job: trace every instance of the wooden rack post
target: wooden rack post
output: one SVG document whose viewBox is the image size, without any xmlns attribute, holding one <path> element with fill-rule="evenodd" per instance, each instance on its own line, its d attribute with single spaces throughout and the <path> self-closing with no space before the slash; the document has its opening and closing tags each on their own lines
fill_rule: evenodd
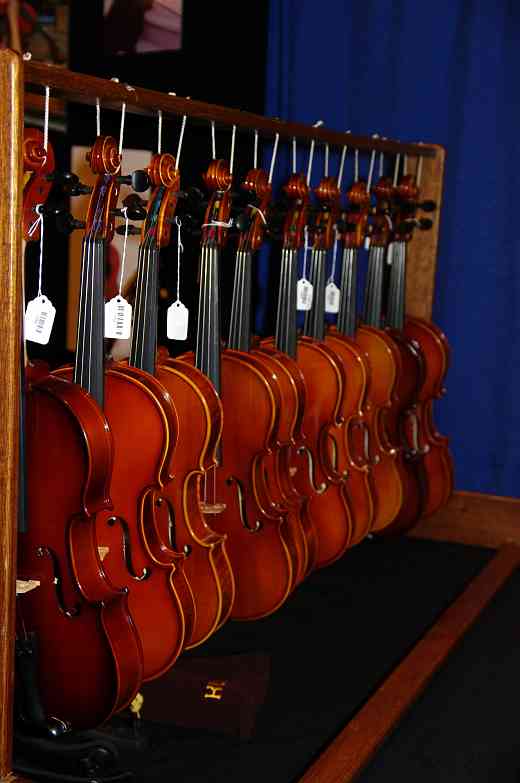
<svg viewBox="0 0 520 783">
<path fill-rule="evenodd" d="M 11 769 L 16 584 L 16 536 L 18 508 L 20 355 L 21 347 L 21 220 L 23 93 L 22 64 L 20 56 L 11 50 L 2 50 L 0 54 L 0 89 L 1 103 L 0 126 L 0 257 L 0 290 L 3 294 L 0 309 L 0 367 L 2 372 L 0 402 L 0 430 L 3 444 L 0 459 L 0 496 L 1 510 L 0 533 L 0 781 L 6 779 Z"/>
<path fill-rule="evenodd" d="M 0 311 L 0 367 L 3 374 L 0 399 L 0 423 L 4 444 L 0 459 L 0 486 L 3 514 L 0 533 L 0 782 L 20 780 L 11 774 L 13 675 L 13 657 L 15 633 L 16 537 L 18 497 L 20 333 L 20 320 L 22 304 L 21 247 L 22 147 L 24 81 L 27 86 L 26 99 L 33 110 L 40 100 L 38 93 L 46 86 L 50 87 L 53 98 L 93 105 L 98 97 L 105 108 L 119 109 L 124 100 L 128 111 L 153 115 L 160 109 L 165 114 L 188 115 L 192 121 L 205 123 L 211 120 L 228 127 L 236 125 L 238 130 L 258 130 L 260 135 L 272 138 L 277 132 L 282 139 L 312 140 L 336 146 L 395 153 L 424 158 L 422 190 L 424 198 L 433 198 L 440 205 L 444 159 L 443 149 L 434 145 L 409 144 L 363 136 L 346 135 L 340 132 L 272 119 L 244 112 L 142 89 L 70 72 L 64 69 L 30 62 L 23 64 L 20 55 L 7 49 L 0 53 L 0 148 L 3 153 L 0 163 L 0 246 L 1 250 L 0 285 L 3 301 Z M 433 298 L 435 262 L 438 229 L 421 239 L 420 262 L 413 268 L 408 281 L 408 300 L 413 314 L 429 316 Z"/>
</svg>

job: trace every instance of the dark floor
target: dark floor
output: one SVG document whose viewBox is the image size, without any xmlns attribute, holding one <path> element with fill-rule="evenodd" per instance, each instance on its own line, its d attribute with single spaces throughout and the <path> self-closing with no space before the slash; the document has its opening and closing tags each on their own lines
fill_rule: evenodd
<svg viewBox="0 0 520 783">
<path fill-rule="evenodd" d="M 199 783 L 241 781 L 252 783 L 293 783 L 376 689 L 380 683 L 494 554 L 490 550 L 411 539 L 365 541 L 334 565 L 313 574 L 274 616 L 252 623 L 228 623 L 209 642 L 189 655 L 192 660 L 208 657 L 208 671 L 216 658 L 260 652 L 269 663 L 270 673 L 265 701 L 258 711 L 253 739 L 241 740 L 236 734 L 185 729 L 168 722 L 153 722 L 147 719 L 145 699 L 143 727 L 149 747 L 140 764 L 134 764 L 135 783 Z M 512 580 L 414 708 L 415 720 L 408 716 L 361 779 L 366 783 L 385 781 L 494 781 L 506 783 L 515 779 L 500 770 L 516 760 L 510 739 L 514 735 L 513 704 L 518 703 L 518 687 L 508 684 L 517 658 L 519 630 L 511 627 L 516 614 L 515 597 L 520 600 L 520 576 Z M 503 715 L 509 721 L 503 744 L 497 738 Z M 491 770 L 494 763 L 497 774 L 480 778 L 477 773 Z M 168 685 L 164 680 L 164 699 L 168 700 Z"/>
</svg>

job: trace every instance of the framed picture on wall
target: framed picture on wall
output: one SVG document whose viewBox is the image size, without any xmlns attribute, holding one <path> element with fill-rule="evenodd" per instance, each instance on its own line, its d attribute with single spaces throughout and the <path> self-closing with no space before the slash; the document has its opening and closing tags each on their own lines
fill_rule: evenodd
<svg viewBox="0 0 520 783">
<path fill-rule="evenodd" d="M 104 55 L 110 57 L 115 55 L 142 54 L 153 52 L 176 51 L 181 48 L 182 34 L 182 12 L 183 0 L 104 0 L 103 13 L 103 27 Z"/>
</svg>

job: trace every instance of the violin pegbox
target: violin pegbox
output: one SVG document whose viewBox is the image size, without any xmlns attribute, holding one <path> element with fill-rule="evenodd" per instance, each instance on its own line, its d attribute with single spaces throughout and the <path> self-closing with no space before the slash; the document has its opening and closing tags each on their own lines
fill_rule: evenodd
<svg viewBox="0 0 520 783">
<path fill-rule="evenodd" d="M 168 153 L 154 155 L 147 170 L 152 187 L 152 193 L 148 204 L 147 215 L 143 224 L 142 237 L 143 243 L 147 238 L 154 239 L 157 247 L 165 247 L 170 243 L 171 232 L 180 191 L 180 173 L 177 167 L 175 157 Z"/>
<path fill-rule="evenodd" d="M 307 184 L 306 177 L 302 174 L 295 173 L 291 176 L 288 182 L 284 187 L 284 191 L 287 198 L 291 203 L 285 219 L 283 234 L 283 245 L 285 249 L 296 250 L 304 246 L 304 231 L 307 220 L 307 214 L 309 203 L 309 188 Z"/>
<path fill-rule="evenodd" d="M 245 213 L 249 225 L 246 230 L 241 232 L 239 240 L 239 250 L 246 252 L 256 252 L 262 246 L 266 225 L 267 217 L 266 213 L 272 196 L 272 186 L 265 171 L 261 169 L 251 169 L 247 174 L 245 179 L 241 186 L 242 190 L 250 194 L 254 204 L 248 204 Z"/>
<path fill-rule="evenodd" d="M 108 242 L 112 240 L 115 228 L 115 213 L 120 187 L 116 176 L 120 170 L 121 164 L 121 158 L 116 141 L 113 137 L 97 137 L 95 144 L 86 156 L 92 171 L 97 177 L 95 184 L 92 191 L 86 217 L 86 233 L 93 237 Z"/>
<path fill-rule="evenodd" d="M 204 219 L 202 238 L 202 244 L 223 247 L 227 238 L 227 234 L 230 223 L 231 204 L 230 191 L 232 183 L 232 175 L 227 161 L 219 159 L 212 162 L 203 176 L 205 184 L 211 194 Z"/>
<path fill-rule="evenodd" d="M 327 250 L 331 248 L 334 242 L 335 228 L 338 218 L 340 209 L 340 191 L 335 177 L 327 176 L 322 179 L 318 186 L 314 191 L 318 199 L 320 205 L 320 209 L 317 213 L 313 228 L 314 238 L 313 244 L 315 249 L 320 249 Z"/>
<path fill-rule="evenodd" d="M 45 203 L 52 187 L 52 175 L 55 168 L 55 161 L 54 152 L 49 142 L 46 150 L 44 146 L 44 135 L 40 130 L 33 128 L 25 128 L 23 144 L 23 169 L 28 177 L 24 185 L 22 222 L 23 236 L 26 241 L 39 241 L 41 231 L 36 210 L 37 205 Z"/>
</svg>

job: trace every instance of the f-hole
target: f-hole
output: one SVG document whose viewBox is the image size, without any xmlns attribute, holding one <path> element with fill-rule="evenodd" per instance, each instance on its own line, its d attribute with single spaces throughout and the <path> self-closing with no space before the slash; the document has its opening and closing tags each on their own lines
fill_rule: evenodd
<svg viewBox="0 0 520 783">
<path fill-rule="evenodd" d="M 54 579 L 53 578 L 57 602 L 60 610 L 67 618 L 71 619 L 78 616 L 81 610 L 81 606 L 78 602 L 72 608 L 67 608 L 63 594 L 62 579 L 61 571 L 59 561 L 54 551 L 47 547 L 39 547 L 37 550 L 37 557 L 49 557 L 52 563 Z"/>
<path fill-rule="evenodd" d="M 242 524 L 249 532 L 254 533 L 258 532 L 262 528 L 263 524 L 260 520 L 256 519 L 253 527 L 248 520 L 245 504 L 245 492 L 242 484 L 240 480 L 234 476 L 229 476 L 226 481 L 229 486 L 234 486 L 236 489 L 240 516 Z"/>
<path fill-rule="evenodd" d="M 167 519 L 168 541 L 170 548 L 178 553 L 176 537 L 176 517 L 174 508 L 168 498 L 158 497 L 155 501 L 155 506 L 158 508 L 162 508 L 164 504 L 166 509 Z M 191 545 L 184 545 L 182 552 L 186 556 L 190 554 L 192 550 Z"/>
<path fill-rule="evenodd" d="M 307 459 L 308 474 L 309 480 L 314 492 L 319 495 L 323 494 L 327 488 L 327 484 L 323 481 L 319 486 L 316 484 L 314 458 L 310 449 L 306 446 L 300 446 L 296 452 L 300 455 L 305 455 Z"/>
<path fill-rule="evenodd" d="M 123 534 L 122 543 L 122 550 L 123 558 L 125 562 L 127 570 L 131 577 L 136 581 L 144 581 L 151 575 L 152 569 L 145 567 L 142 570 L 141 574 L 137 574 L 133 564 L 132 549 L 128 524 L 122 519 L 122 518 L 113 516 L 107 520 L 107 524 L 112 527 L 117 523 L 119 523 Z"/>
</svg>

